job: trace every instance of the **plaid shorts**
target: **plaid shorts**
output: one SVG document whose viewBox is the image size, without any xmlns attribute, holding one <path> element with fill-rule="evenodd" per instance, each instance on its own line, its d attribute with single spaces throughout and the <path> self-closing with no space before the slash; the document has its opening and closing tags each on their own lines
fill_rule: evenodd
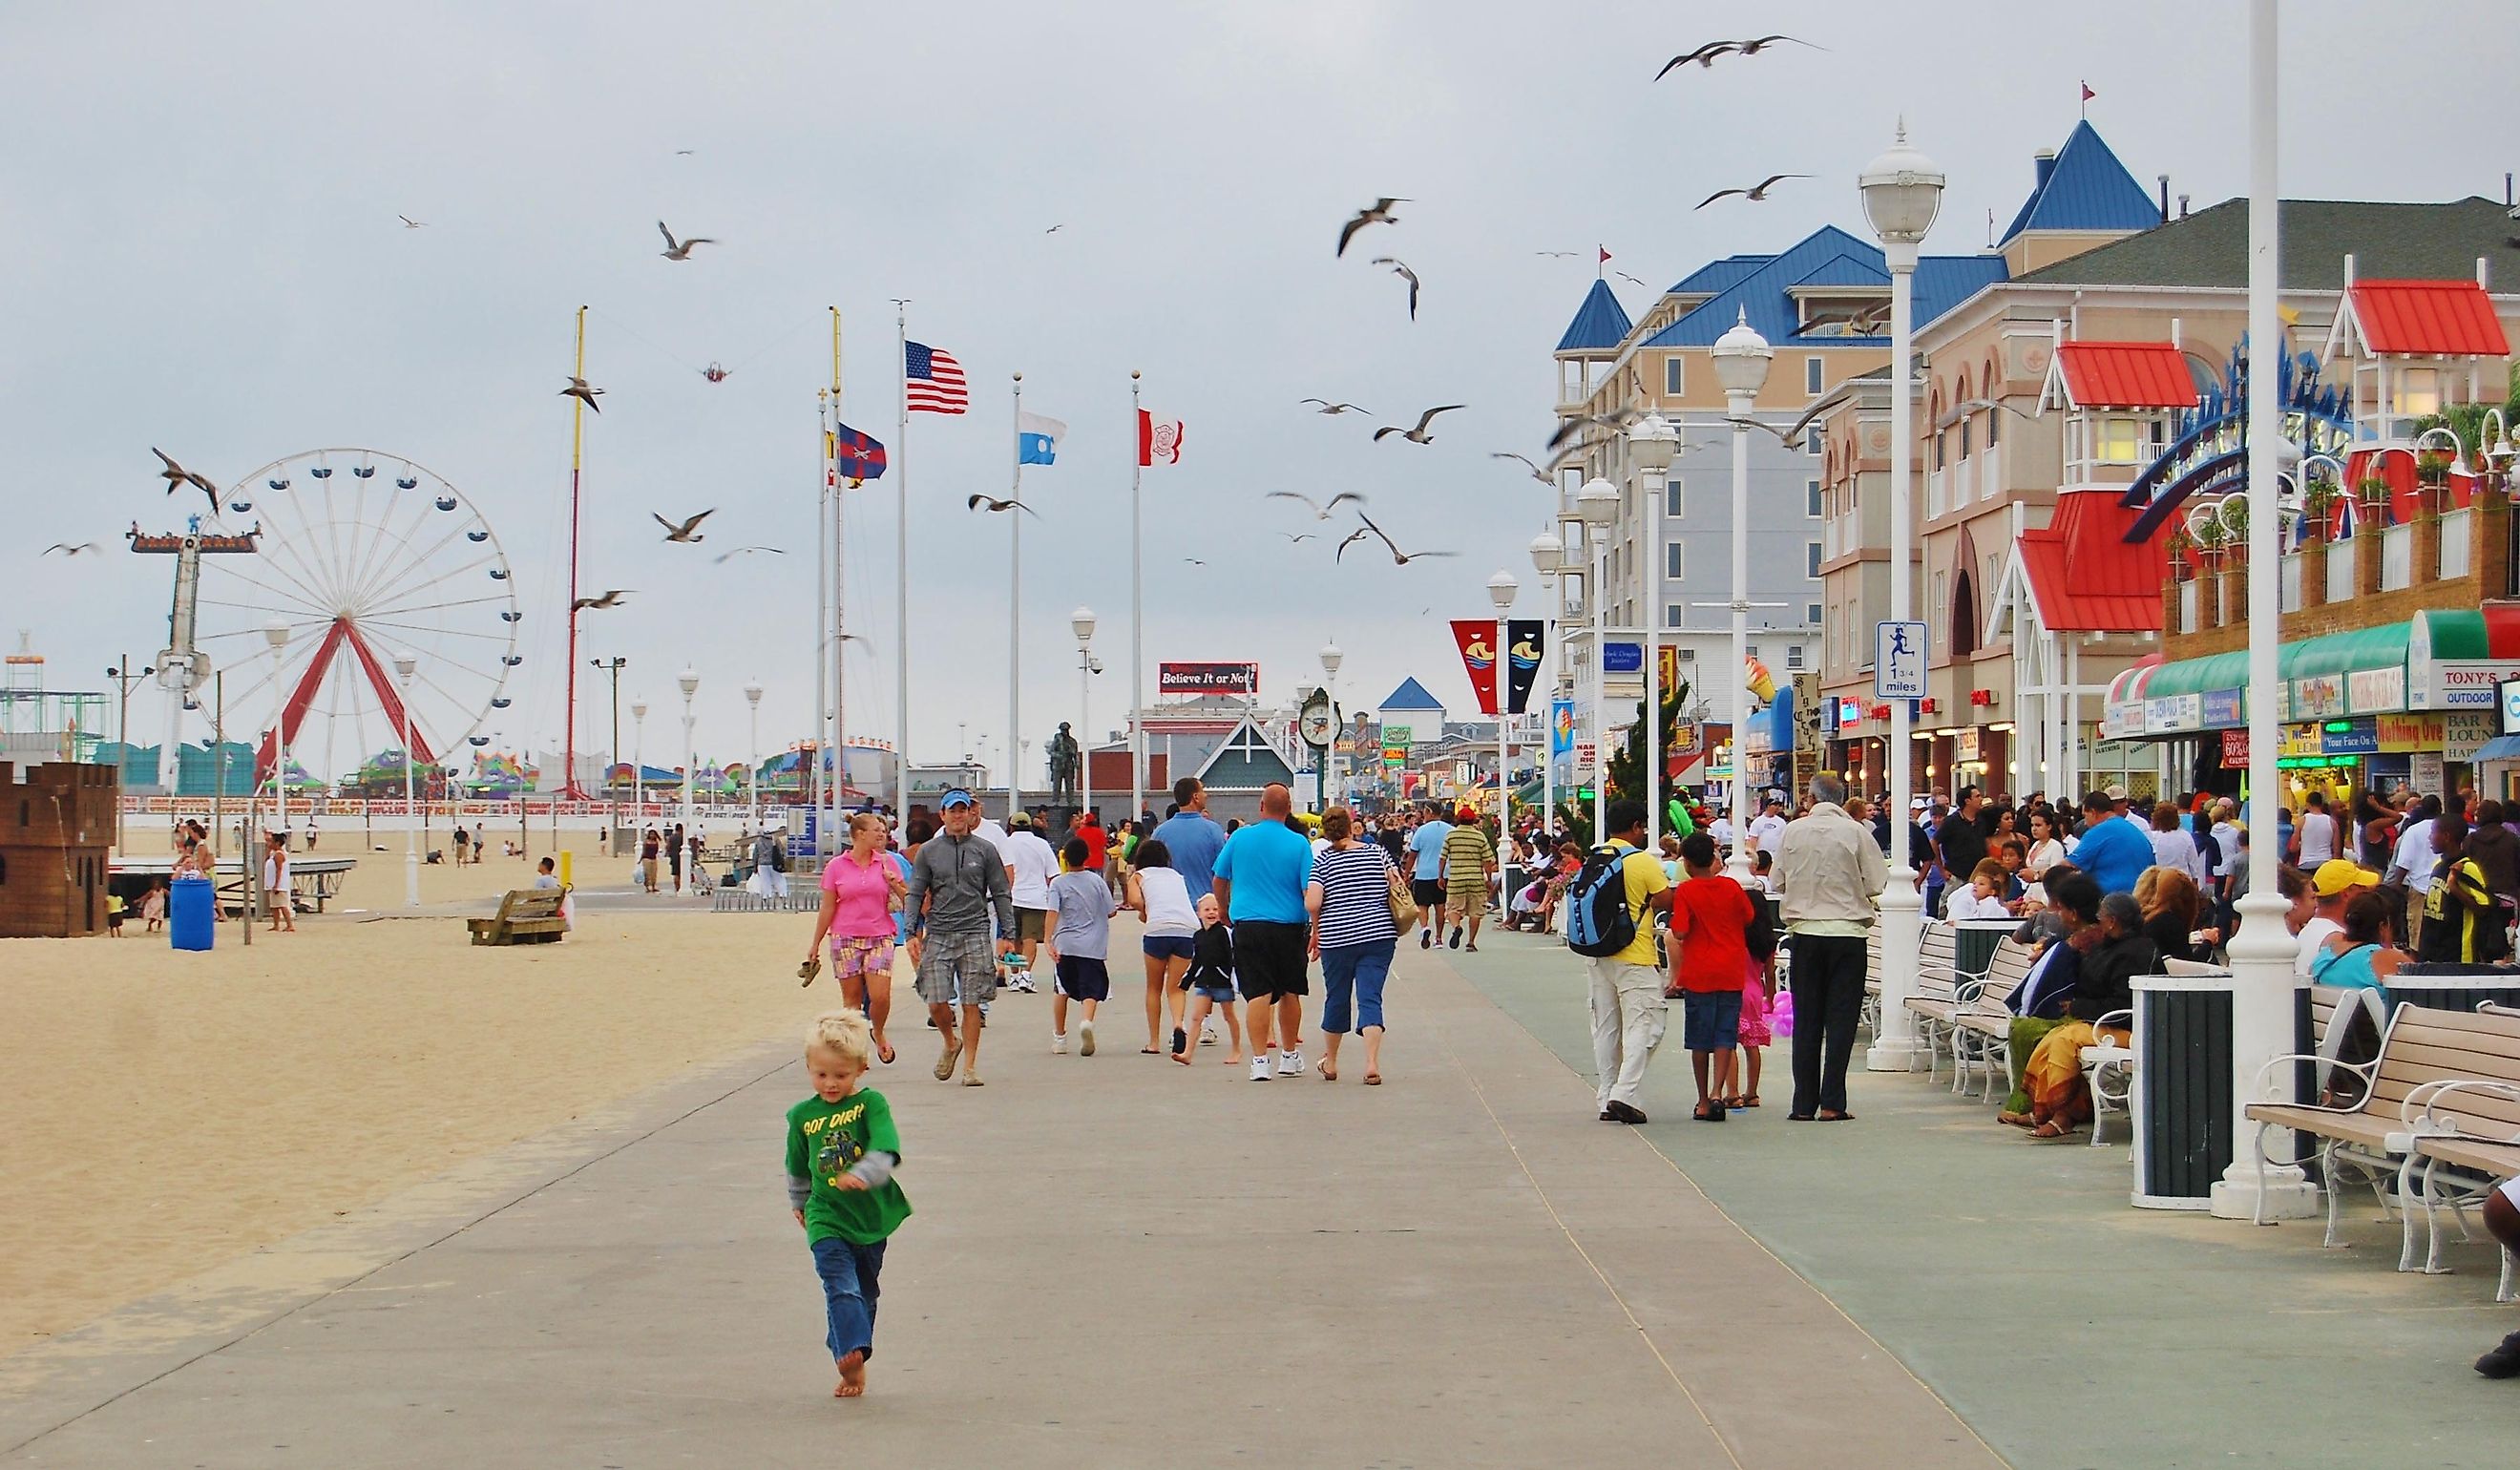
<svg viewBox="0 0 2520 1470">
<path fill-rule="evenodd" d="M 846 979 L 870 972 L 881 972 L 888 976 L 892 965 L 894 942 L 888 937 L 835 937 L 832 943 L 834 978 Z"/>
<path fill-rule="evenodd" d="M 942 934 L 930 930 L 924 938 L 916 980 L 917 993 L 924 1003 L 977 1005 L 993 999 L 999 987 L 998 950 L 987 933 Z"/>
</svg>

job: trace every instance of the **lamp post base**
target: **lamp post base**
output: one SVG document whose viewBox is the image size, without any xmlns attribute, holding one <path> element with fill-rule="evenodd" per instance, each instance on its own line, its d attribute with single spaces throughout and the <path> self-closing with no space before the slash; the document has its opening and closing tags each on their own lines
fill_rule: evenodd
<svg viewBox="0 0 2520 1470">
<path fill-rule="evenodd" d="M 2317 1218 L 2320 1213 L 2320 1191 L 2298 1167 L 2267 1167 L 2262 1184 L 2254 1163 L 2236 1159 L 2211 1187 L 2210 1214 L 2216 1219 L 2272 1222 Z"/>
<path fill-rule="evenodd" d="M 1920 961 L 1922 901 L 1912 869 L 1893 866 L 1878 903 L 1880 983 L 1874 1041 L 1866 1052 L 1865 1067 L 1869 1072 L 1912 1072 L 1930 1070 L 1932 1052 L 1915 1029 L 1915 1017 L 1906 1009 L 1906 1002 L 1912 993 Z"/>
<path fill-rule="evenodd" d="M 1888 1038 L 1874 1043 L 1865 1052 L 1865 1069 L 1868 1072 L 1918 1072 L 1929 1070 L 1931 1054 L 1921 1038 L 1910 1036 Z"/>
</svg>

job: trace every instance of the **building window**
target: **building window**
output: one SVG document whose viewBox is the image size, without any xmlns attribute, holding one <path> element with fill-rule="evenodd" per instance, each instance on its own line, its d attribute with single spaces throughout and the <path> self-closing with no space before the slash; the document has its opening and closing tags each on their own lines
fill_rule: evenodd
<svg viewBox="0 0 2520 1470">
<path fill-rule="evenodd" d="M 1799 671 L 1805 668 L 1805 647 L 1799 644 L 1788 646 L 1786 661 L 1787 671 Z"/>
<path fill-rule="evenodd" d="M 1824 389 L 1824 375 L 1823 358 L 1818 355 L 1806 356 L 1805 365 L 1805 390 L 1807 394 L 1818 395 Z"/>
<path fill-rule="evenodd" d="M 1684 481 L 1674 476 L 1666 481 L 1664 512 L 1667 517 L 1673 519 L 1683 518 L 1685 513 Z"/>
<path fill-rule="evenodd" d="M 1808 518 L 1822 518 L 1826 513 L 1822 482 L 1819 478 L 1807 479 L 1807 505 L 1806 513 Z"/>
<path fill-rule="evenodd" d="M 2442 399 L 2439 371 L 2434 368 L 2401 368 L 2393 384 L 2395 402 L 2394 411 L 2397 415 L 2410 417 L 2430 416 L 2440 412 Z"/>
<path fill-rule="evenodd" d="M 2139 460 L 2141 440 L 2138 421 L 2131 417 L 2113 416 L 2101 420 L 2098 425 L 2098 461 L 2111 464 L 2134 464 Z"/>
<path fill-rule="evenodd" d="M 1664 574 L 1667 579 L 1679 580 L 1685 577 L 1685 543 L 1670 542 L 1666 544 Z"/>
<path fill-rule="evenodd" d="M 1965 460 L 1971 456 L 1971 422 L 1964 417 L 1958 425 L 1959 445 L 1958 452 L 1961 459 Z"/>
<path fill-rule="evenodd" d="M 1678 628 L 1684 625 L 1684 608 L 1681 603 L 1666 604 L 1664 621 L 1666 628 Z"/>
<path fill-rule="evenodd" d="M 1744 650 L 1746 658 L 1756 659 L 1759 655 L 1759 646 L 1755 644 L 1747 644 Z"/>
<path fill-rule="evenodd" d="M 1665 396 L 1681 396 L 1685 391 L 1685 358 L 1677 353 L 1666 357 L 1663 362 L 1664 390 Z"/>
<path fill-rule="evenodd" d="M 1991 408 L 1987 415 L 1985 443 L 1992 450 L 1999 442 L 1999 429 L 2002 414 L 2001 408 Z"/>
<path fill-rule="evenodd" d="M 1933 436 L 1933 468 L 1940 469 L 1946 468 L 1947 435 L 1939 432 Z"/>
<path fill-rule="evenodd" d="M 1804 447 L 1807 454 L 1816 457 L 1823 456 L 1824 451 L 1824 440 L 1822 431 L 1815 427 L 1808 430 Z"/>
<path fill-rule="evenodd" d="M 1822 603 L 1808 603 L 1806 611 L 1806 625 L 1816 628 L 1824 627 L 1824 609 Z"/>
</svg>

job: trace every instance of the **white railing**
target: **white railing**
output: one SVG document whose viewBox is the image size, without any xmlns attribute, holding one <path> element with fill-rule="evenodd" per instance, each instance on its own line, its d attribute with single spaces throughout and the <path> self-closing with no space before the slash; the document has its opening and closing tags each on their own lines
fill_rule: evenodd
<svg viewBox="0 0 2520 1470">
<path fill-rule="evenodd" d="M 2302 604 L 2304 575 L 2301 555 L 2294 554 L 2281 557 L 2279 583 L 2279 610 L 2286 613 L 2298 610 Z"/>
<path fill-rule="evenodd" d="M 1979 475 L 1979 499 L 1984 500 L 1995 500 L 2002 491 L 2001 456 L 1997 447 L 1990 445 L 1982 451 L 1978 458 Z"/>
<path fill-rule="evenodd" d="M 2325 569 L 2324 601 L 2332 606 L 2352 601 L 2356 596 L 2357 544 L 2353 538 L 2337 538 L 2328 543 Z"/>
<path fill-rule="evenodd" d="M 1943 512 L 1946 503 L 1946 470 L 1939 467 L 1927 472 L 1927 514 L 1929 518 L 1938 516 Z"/>
<path fill-rule="evenodd" d="M 2448 580 L 2465 577 L 2471 572 L 2472 511 L 2460 510 L 2444 514 L 2440 519 L 2441 536 L 2438 574 L 2441 579 Z"/>
<path fill-rule="evenodd" d="M 2199 581 L 2191 579 L 2180 584 L 2180 616 L 2182 633 L 2197 632 L 2200 601 Z"/>
<path fill-rule="evenodd" d="M 2381 532 L 2381 564 L 2380 591 L 2404 589 L 2411 585 L 2412 569 L 2412 525 L 2402 524 L 2385 527 Z"/>
</svg>

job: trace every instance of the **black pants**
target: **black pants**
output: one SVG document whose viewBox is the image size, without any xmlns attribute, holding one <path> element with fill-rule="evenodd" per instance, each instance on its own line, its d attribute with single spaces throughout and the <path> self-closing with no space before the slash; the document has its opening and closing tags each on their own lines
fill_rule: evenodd
<svg viewBox="0 0 2520 1470">
<path fill-rule="evenodd" d="M 1848 1112 L 1845 1083 L 1865 993 L 1867 944 L 1863 938 L 1793 934 L 1786 939 L 1791 958 L 1790 977 L 1794 1010 L 1792 1115 L 1807 1118 L 1819 1110 Z"/>
</svg>

